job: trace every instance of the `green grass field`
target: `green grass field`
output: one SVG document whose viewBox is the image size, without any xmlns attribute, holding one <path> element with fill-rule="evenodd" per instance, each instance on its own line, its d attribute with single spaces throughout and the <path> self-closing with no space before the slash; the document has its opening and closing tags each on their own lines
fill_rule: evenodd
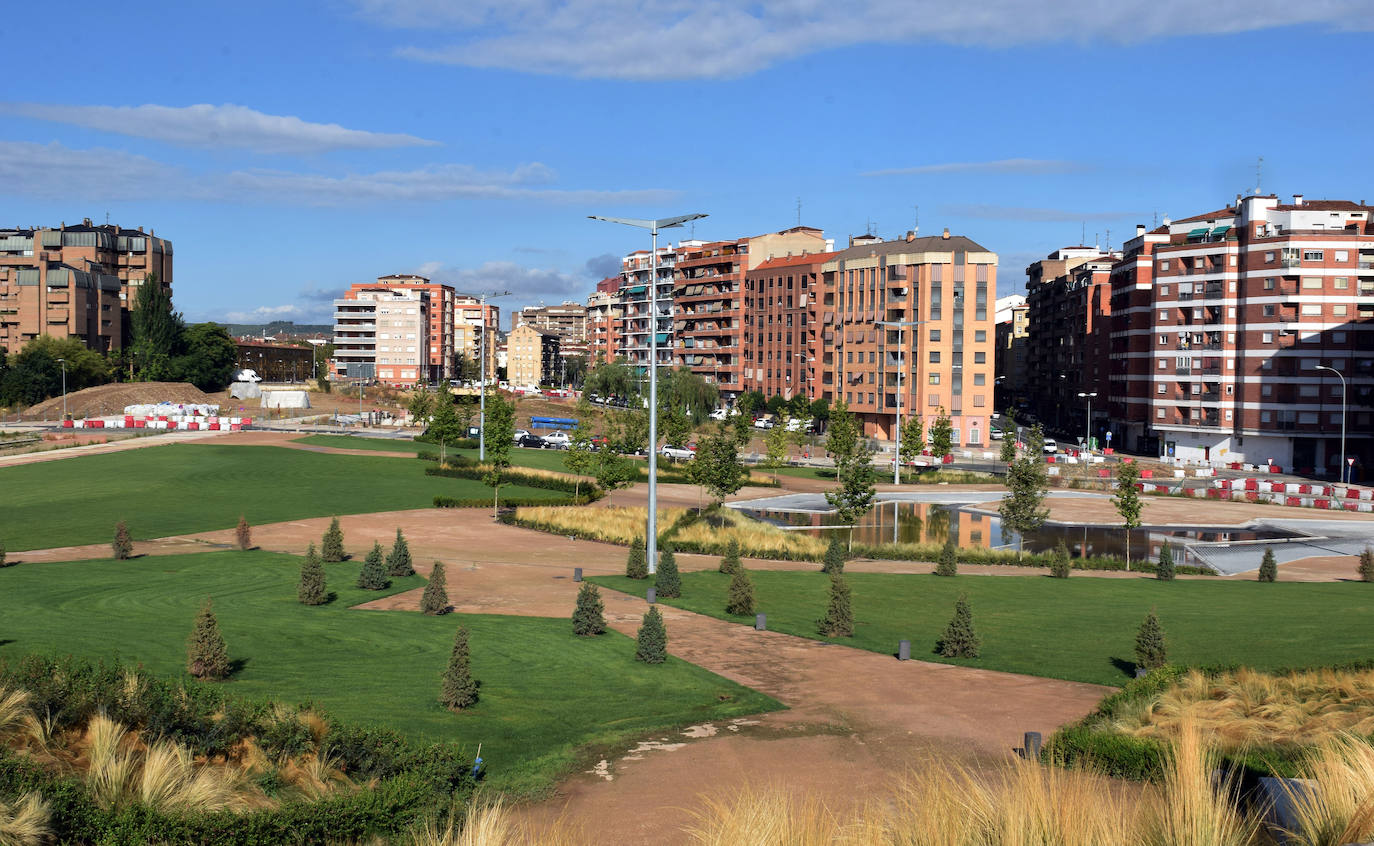
<svg viewBox="0 0 1374 846">
<path fill-rule="evenodd" d="M 521 794 L 541 790 L 577 760 L 577 749 L 642 732 L 775 709 L 777 702 L 683 661 L 650 667 L 634 660 L 634 641 L 613 631 L 593 639 L 573 636 L 570 620 L 480 615 L 423 616 L 417 613 L 351 610 L 349 606 L 386 594 L 355 589 L 359 563 L 327 565 L 329 587 L 339 595 L 330 605 L 306 608 L 295 601 L 300 558 L 263 552 L 224 551 L 190 555 L 16 566 L 0 570 L 0 660 L 45 650 L 143 663 L 154 674 L 183 673 L 185 640 L 201 601 L 211 595 L 232 659 L 245 663 L 226 687 L 236 695 L 289 702 L 313 702 L 341 718 L 393 728 L 413 737 L 461 741 L 473 753 L 480 742 L 494 786 Z M 457 625 L 470 628 L 473 671 L 482 684 L 480 702 L 471 711 L 453 715 L 435 700 Z M 390 593 L 424 585 L 422 578 L 397 579 Z M 450 597 L 464 590 L 461 570 L 449 574 Z"/>
<path fill-rule="evenodd" d="M 425 476 L 426 463 L 395 458 L 325 454 L 271 446 L 236 446 L 209 444 L 175 444 L 10 467 L 0 471 L 0 540 L 10 552 L 109 541 L 119 520 L 126 520 L 135 540 L 234 527 L 241 513 L 252 525 L 319 516 L 430 507 L 435 496 L 491 498 L 491 489 L 478 481 Z M 502 496 L 556 500 L 567 498 L 559 492 L 512 485 L 502 487 Z"/>
<path fill-rule="evenodd" d="M 1135 633 L 1148 612 L 1155 608 L 1167 635 L 1171 662 L 1191 665 L 1242 664 L 1259 669 L 1310 666 L 1369 658 L 1374 635 L 1374 585 L 1355 583 L 1160 582 L 1153 579 L 1108 579 L 1077 576 L 1063 581 L 1043 576 L 956 576 L 857 574 L 846 575 L 853 592 L 855 636 L 830 640 L 879 653 L 895 654 L 900 639 L 911 640 L 913 658 L 1117 686 L 1131 677 Z M 769 629 L 817 639 L 815 621 L 823 615 L 828 597 L 828 578 L 818 572 L 752 571 L 758 610 L 767 614 Z M 945 660 L 933 654 L 934 644 L 950 618 L 958 594 L 967 593 L 983 648 L 980 659 Z M 660 601 L 708 615 L 752 625 L 753 620 L 724 614 L 729 576 L 710 572 L 683 573 L 683 598 Z M 590 581 L 640 596 L 648 584 L 619 577 L 598 577 Z"/>
<path fill-rule="evenodd" d="M 437 455 L 439 451 L 437 445 L 408 440 L 368 438 L 336 435 L 311 435 L 294 440 L 303 444 L 344 449 L 364 449 L 391 452 L 404 452 L 412 454 L 423 452 Z M 549 449 L 531 449 L 512 447 L 511 460 L 514 466 L 542 469 L 560 472 L 570 472 L 564 461 L 565 451 Z M 459 455 L 477 461 L 478 449 L 448 449 L 448 455 Z"/>
</svg>

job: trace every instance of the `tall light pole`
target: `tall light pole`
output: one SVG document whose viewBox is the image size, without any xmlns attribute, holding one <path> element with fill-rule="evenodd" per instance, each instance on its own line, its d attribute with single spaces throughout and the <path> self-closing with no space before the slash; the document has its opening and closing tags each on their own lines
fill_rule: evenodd
<svg viewBox="0 0 1374 846">
<path fill-rule="evenodd" d="M 63 420 L 67 420 L 67 412 L 66 383 L 65 358 L 57 358 L 56 361 L 61 365 L 62 375 L 62 389 L 63 411 Z"/>
<path fill-rule="evenodd" d="M 656 573 L 657 563 L 656 519 L 657 417 L 657 278 L 658 263 L 657 248 L 658 230 L 679 227 L 684 223 L 705 218 L 707 214 L 695 213 L 654 220 L 623 218 L 589 215 L 590 219 L 616 223 L 649 229 L 651 233 L 649 296 L 650 321 L 649 326 L 650 353 L 649 374 L 649 428 L 647 533 L 646 546 L 649 573 Z"/>
<path fill-rule="evenodd" d="M 1086 435 L 1084 443 L 1085 449 L 1091 453 L 1091 426 L 1092 420 L 1091 409 L 1092 399 L 1097 396 L 1097 392 L 1078 392 L 1078 398 L 1087 398 L 1087 422 Z"/>
<path fill-rule="evenodd" d="M 898 330 L 898 364 L 896 420 L 895 425 L 896 443 L 894 459 L 894 485 L 900 485 L 900 477 L 901 459 L 900 455 L 901 443 L 901 416 L 905 369 L 903 353 L 902 336 L 902 330 L 908 327 L 915 328 L 929 321 L 875 321 L 874 325 Z"/>
<path fill-rule="evenodd" d="M 1342 387 L 1342 426 L 1339 473 L 1342 482 L 1348 484 L 1348 470 L 1349 465 L 1346 459 L 1346 381 L 1343 375 L 1337 370 L 1331 367 L 1319 365 L 1314 369 L 1331 371 L 1340 378 Z"/>
<path fill-rule="evenodd" d="M 499 297 L 513 295 L 509 290 L 499 292 L 486 292 L 479 294 L 480 348 L 479 354 L 481 375 L 479 389 L 479 463 L 485 461 L 485 425 L 486 361 L 485 349 L 487 332 L 485 302 L 488 297 Z"/>
</svg>

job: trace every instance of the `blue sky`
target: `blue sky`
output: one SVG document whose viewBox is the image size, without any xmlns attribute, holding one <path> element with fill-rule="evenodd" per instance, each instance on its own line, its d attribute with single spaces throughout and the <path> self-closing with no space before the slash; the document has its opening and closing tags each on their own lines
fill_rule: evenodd
<svg viewBox="0 0 1374 846">
<path fill-rule="evenodd" d="M 1374 201 L 1367 57 L 1374 46 L 1374 4 L 1367 0 L 1096 1 L 943 3 L 932 0 L 787 1 L 740 4 L 694 0 L 322 0 L 218 4 L 71 2 L 51 38 L 33 16 L 4 33 L 11 84 L 0 100 L 0 227 L 94 220 L 153 227 L 176 244 L 175 304 L 191 319 L 327 321 L 328 300 L 352 283 L 395 272 L 419 272 L 470 291 L 510 289 L 502 308 L 582 298 L 625 252 L 648 246 L 640 231 L 586 220 L 587 214 L 653 217 L 704 211 L 697 238 L 730 238 L 786 228 L 801 219 L 839 242 L 866 229 L 895 238 L 919 220 L 923 234 L 949 227 L 1002 254 L 999 293 L 1022 289 L 1024 264 L 1081 236 L 1118 245 L 1135 224 L 1210 210 L 1255 187 L 1259 155 L 1265 192 Z"/>
</svg>

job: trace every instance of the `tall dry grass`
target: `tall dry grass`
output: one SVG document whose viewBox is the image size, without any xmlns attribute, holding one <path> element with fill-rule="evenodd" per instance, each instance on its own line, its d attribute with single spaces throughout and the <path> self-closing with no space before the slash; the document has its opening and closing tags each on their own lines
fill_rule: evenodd
<svg viewBox="0 0 1374 846">
<path fill-rule="evenodd" d="M 474 802 L 465 809 L 457 809 L 458 813 L 450 813 L 448 822 L 442 823 L 432 820 L 411 834 L 410 846 L 574 846 L 602 841 L 588 839 L 566 824 L 559 824 L 549 827 L 539 826 L 520 820 L 499 800 L 491 802 Z"/>
<path fill-rule="evenodd" d="M 628 545 L 636 537 L 642 537 L 645 532 L 646 508 L 612 506 L 522 506 L 515 509 L 516 522 L 531 523 L 546 531 L 571 534 L 584 538 Z M 657 511 L 658 525 L 662 531 L 673 524 L 687 510 L 682 508 L 662 508 Z"/>
<path fill-rule="evenodd" d="M 1190 671 L 1179 682 L 1152 700 L 1142 700 L 1122 711 L 1112 722 L 1117 731 L 1132 735 L 1170 740 L 1176 737 L 1182 721 L 1188 720 L 1226 750 L 1270 745 L 1289 746 L 1311 746 L 1347 732 L 1374 737 L 1374 670 L 1311 670 L 1278 675 L 1243 669 L 1216 674 Z"/>
<path fill-rule="evenodd" d="M 11 802 L 0 799 L 0 846 L 35 846 L 49 842 L 50 831 L 49 822 L 50 818 L 48 806 L 37 792 L 32 792 Z"/>
<path fill-rule="evenodd" d="M 1287 788 L 1295 825 L 1285 833 L 1291 846 L 1340 846 L 1374 840 L 1374 748 L 1361 738 L 1346 734 L 1327 739 L 1309 755 L 1300 770 L 1300 776 L 1315 787 Z"/>
<path fill-rule="evenodd" d="M 802 532 L 787 531 L 768 523 L 748 518 L 730 509 L 722 509 L 681 529 L 674 536 L 686 547 L 702 549 L 718 549 L 722 552 L 731 539 L 738 541 L 743 555 L 747 557 L 817 561 L 823 558 L 827 542 Z"/>
<path fill-rule="evenodd" d="M 1178 734 L 1170 748 L 1160 791 L 1148 800 L 1143 819 L 1140 842 L 1144 846 L 1252 846 L 1260 833 L 1259 817 L 1238 810 L 1234 802 L 1235 786 L 1228 777 L 1215 778 L 1220 759 L 1217 748 L 1204 738 L 1203 730 L 1186 716 L 1180 723 Z"/>
</svg>

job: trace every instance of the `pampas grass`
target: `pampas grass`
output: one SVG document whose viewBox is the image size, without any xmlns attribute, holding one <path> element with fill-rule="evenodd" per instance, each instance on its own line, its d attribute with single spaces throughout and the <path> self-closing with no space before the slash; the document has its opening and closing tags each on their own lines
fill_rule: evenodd
<svg viewBox="0 0 1374 846">
<path fill-rule="evenodd" d="M 0 846 L 36 846 L 49 842 L 49 808 L 38 793 L 31 792 L 10 803 L 0 799 Z"/>
<path fill-rule="evenodd" d="M 1291 846 L 1342 846 L 1346 844 L 1366 842 L 1374 838 L 1374 748 L 1361 738 L 1346 734 L 1329 738 L 1310 754 L 1300 769 L 1300 776 L 1316 787 L 1292 789 L 1285 783 L 1295 820 L 1294 829 L 1285 831 Z"/>
<path fill-rule="evenodd" d="M 1158 793 L 1147 801 L 1139 843 L 1146 846 L 1253 846 L 1261 828 L 1258 818 L 1238 810 L 1234 804 L 1235 786 L 1229 777 L 1213 779 L 1219 763 L 1217 748 L 1204 739 L 1203 729 L 1186 716 L 1180 723 L 1177 736 L 1169 751 L 1163 782 Z"/>
<path fill-rule="evenodd" d="M 603 507 L 581 506 L 522 506 L 515 509 L 516 523 L 531 523 L 543 531 L 574 535 L 578 537 L 627 545 L 636 537 L 644 537 L 646 518 L 646 508 L 610 506 Z M 682 508 L 662 508 L 657 511 L 657 524 L 661 531 L 674 524 L 686 510 Z"/>
<path fill-rule="evenodd" d="M 544 828 L 518 821 L 507 807 L 499 800 L 487 803 L 475 802 L 465 808 L 450 809 L 447 824 L 432 820 L 411 834 L 410 846 L 572 846 L 583 843 L 608 842 L 602 839 L 596 841 L 580 837 L 566 823 Z"/>
</svg>

